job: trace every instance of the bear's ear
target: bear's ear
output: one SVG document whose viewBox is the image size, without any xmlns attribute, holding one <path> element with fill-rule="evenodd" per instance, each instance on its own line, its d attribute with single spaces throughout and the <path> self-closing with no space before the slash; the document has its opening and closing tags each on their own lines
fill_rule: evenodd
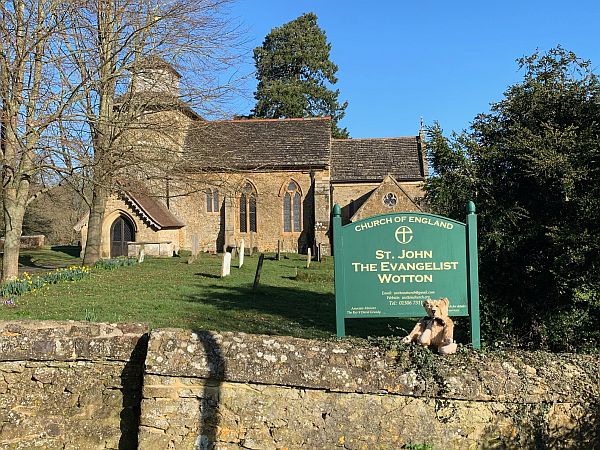
<svg viewBox="0 0 600 450">
<path fill-rule="evenodd" d="M 426 301 L 423 301 L 422 306 L 425 308 L 427 308 L 428 302 L 428 300 L 424 300 Z"/>
<path fill-rule="evenodd" d="M 449 305 L 449 299 L 447 298 L 441 298 L 440 301 L 443 302 L 446 307 L 450 306 Z"/>
</svg>

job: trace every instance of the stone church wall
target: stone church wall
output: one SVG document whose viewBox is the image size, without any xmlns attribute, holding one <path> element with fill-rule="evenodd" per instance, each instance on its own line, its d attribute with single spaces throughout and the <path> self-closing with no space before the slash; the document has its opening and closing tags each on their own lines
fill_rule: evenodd
<svg viewBox="0 0 600 450">
<path fill-rule="evenodd" d="M 437 449 L 494 448 L 600 448 L 600 391 L 599 356 L 518 352 L 461 352 L 446 358 L 410 347 L 387 352 L 352 341 L 313 341 L 295 338 L 171 329 L 153 330 L 148 338 L 144 325 L 114 325 L 68 322 L 0 322 L 0 449 L 42 448 L 91 449 L 201 449 L 208 448 L 293 449 L 302 448 L 395 449 L 407 444 L 428 444 Z"/>
<path fill-rule="evenodd" d="M 252 171 L 244 174 L 231 174 L 227 173 L 211 174 L 211 184 L 219 191 L 220 212 L 207 212 L 206 195 L 204 189 L 191 195 L 173 198 L 170 210 L 186 224 L 182 245 L 183 249 L 191 249 L 193 235 L 198 237 L 200 250 L 213 249 L 222 251 L 224 245 L 239 245 L 241 238 L 245 240 L 246 249 L 251 245 L 261 251 L 277 251 L 278 241 L 282 242 L 284 251 L 303 252 L 314 235 L 315 198 L 312 186 L 311 173 L 298 171 L 265 172 Z M 283 199 L 282 190 L 292 179 L 299 185 L 302 196 L 302 233 L 287 233 L 283 231 Z M 240 232 L 239 219 L 239 192 L 248 180 L 254 186 L 257 197 L 257 233 Z"/>
</svg>

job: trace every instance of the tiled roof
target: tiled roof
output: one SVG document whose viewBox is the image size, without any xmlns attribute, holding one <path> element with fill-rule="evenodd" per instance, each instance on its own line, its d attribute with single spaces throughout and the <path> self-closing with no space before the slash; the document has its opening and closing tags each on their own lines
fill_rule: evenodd
<svg viewBox="0 0 600 450">
<path fill-rule="evenodd" d="M 325 167 L 329 165 L 330 149 L 330 132 L 331 122 L 329 118 L 313 118 L 309 119 L 260 119 L 202 122 L 197 122 L 192 126 L 187 134 L 184 151 L 187 155 L 186 161 L 190 169 L 218 170 L 287 169 Z"/>
<path fill-rule="evenodd" d="M 122 192 L 123 199 L 128 205 L 134 211 L 150 226 L 156 229 L 172 229 L 181 228 L 186 225 L 172 214 L 161 202 L 154 198 L 148 196 L 139 192 Z"/>
<path fill-rule="evenodd" d="M 418 136 L 405 137 L 372 139 L 348 139 L 332 140 L 331 151 L 331 172 L 332 182 L 381 181 L 388 174 L 392 175 L 397 181 L 424 180 L 423 162 L 421 155 L 421 148 Z"/>
</svg>

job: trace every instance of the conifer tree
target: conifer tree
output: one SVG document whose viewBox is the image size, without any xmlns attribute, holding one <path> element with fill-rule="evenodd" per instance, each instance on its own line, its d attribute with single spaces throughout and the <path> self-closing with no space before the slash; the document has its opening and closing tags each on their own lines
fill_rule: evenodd
<svg viewBox="0 0 600 450">
<path fill-rule="evenodd" d="M 348 138 L 348 130 L 338 128 L 338 123 L 344 115 L 348 102 L 338 103 L 339 90 L 329 88 L 337 82 L 336 73 L 338 68 L 330 59 L 331 46 L 327 41 L 324 31 L 317 25 L 317 16 L 313 13 L 307 13 L 290 22 L 272 30 L 266 37 L 262 45 L 254 49 L 254 56 L 257 78 L 259 82 L 255 96 L 257 102 L 252 112 L 253 117 L 266 118 L 290 118 L 328 116 L 332 117 L 332 135 L 337 138 Z"/>
</svg>

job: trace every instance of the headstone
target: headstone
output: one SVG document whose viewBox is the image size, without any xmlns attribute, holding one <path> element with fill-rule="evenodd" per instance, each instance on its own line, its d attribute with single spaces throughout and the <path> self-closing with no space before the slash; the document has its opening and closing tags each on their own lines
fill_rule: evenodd
<svg viewBox="0 0 600 450">
<path fill-rule="evenodd" d="M 278 240 L 277 254 L 276 257 L 277 261 L 280 261 L 281 257 L 281 240 Z"/>
<path fill-rule="evenodd" d="M 320 264 L 322 261 L 322 245 L 320 242 L 317 247 L 317 260 Z"/>
<path fill-rule="evenodd" d="M 242 267 L 244 262 L 245 248 L 245 244 L 244 239 L 242 239 L 240 244 L 239 253 L 239 263 L 238 268 L 240 268 Z"/>
<path fill-rule="evenodd" d="M 143 263 L 145 255 L 145 252 L 144 245 L 141 245 L 138 257 L 138 263 Z"/>
<path fill-rule="evenodd" d="M 310 246 L 307 250 L 307 257 L 306 268 L 308 268 L 310 267 L 311 259 L 311 250 Z"/>
<path fill-rule="evenodd" d="M 221 277 L 224 277 L 230 275 L 230 270 L 232 254 L 229 252 L 225 252 L 223 256 L 222 264 Z"/>
<path fill-rule="evenodd" d="M 264 253 L 261 253 L 259 259 L 257 266 L 257 269 L 253 286 L 253 290 L 254 290 L 258 287 L 260 280 L 264 258 Z"/>
<path fill-rule="evenodd" d="M 254 243 L 254 234 L 252 231 L 250 234 L 249 257 L 253 255 Z"/>
<path fill-rule="evenodd" d="M 192 234 L 192 255 L 194 258 L 198 256 L 199 252 L 199 242 L 198 235 L 194 234 L 193 236 Z"/>
</svg>

